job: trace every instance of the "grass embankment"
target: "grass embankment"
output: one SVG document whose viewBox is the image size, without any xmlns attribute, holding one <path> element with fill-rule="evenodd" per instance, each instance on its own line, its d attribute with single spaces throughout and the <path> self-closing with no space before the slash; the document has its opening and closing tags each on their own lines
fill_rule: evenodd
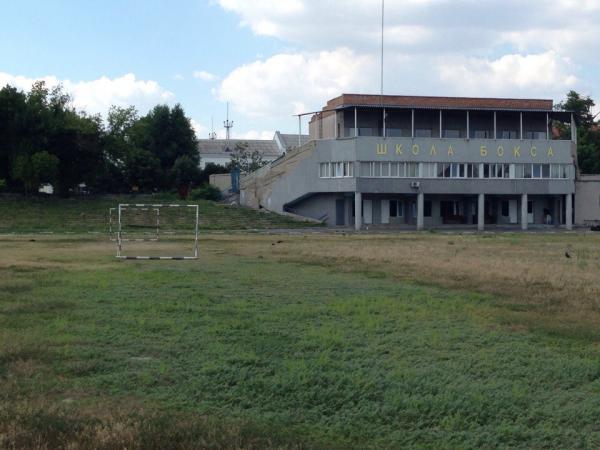
<svg viewBox="0 0 600 450">
<path fill-rule="evenodd" d="M 275 214 L 203 200 L 180 201 L 172 195 L 140 196 L 131 196 L 81 197 L 64 199 L 53 197 L 22 197 L 0 196 L 0 233 L 38 233 L 42 232 L 63 233 L 108 233 L 109 209 L 115 207 L 120 203 L 167 203 L 198 204 L 200 213 L 199 226 L 201 230 L 236 230 L 315 227 L 314 223 L 303 222 Z"/>
<path fill-rule="evenodd" d="M 600 349 L 597 342 L 510 324 L 519 314 L 528 315 L 530 309 L 510 306 L 516 302 L 528 306 L 531 298 L 511 299 L 467 292 L 471 290 L 490 291 L 490 281 L 502 282 L 510 294 L 527 294 L 517 268 L 531 259 L 530 276 L 535 283 L 553 252 L 568 243 L 575 253 L 586 243 L 588 265 L 555 262 L 553 271 L 565 271 L 563 282 L 597 268 L 596 238 L 585 242 L 560 236 L 490 238 L 425 235 L 397 237 L 303 236 L 212 236 L 202 240 L 202 259 L 192 262 L 117 262 L 111 257 L 113 248 L 105 242 L 61 238 L 1 239 L 0 282 L 0 446 L 24 448 L 64 447 L 101 448 L 217 448 L 312 447 L 325 448 L 446 447 L 473 448 L 506 447 L 579 448 L 600 446 Z M 509 259 L 518 267 L 493 265 Z M 447 288 L 425 286 L 427 280 Z"/>
</svg>

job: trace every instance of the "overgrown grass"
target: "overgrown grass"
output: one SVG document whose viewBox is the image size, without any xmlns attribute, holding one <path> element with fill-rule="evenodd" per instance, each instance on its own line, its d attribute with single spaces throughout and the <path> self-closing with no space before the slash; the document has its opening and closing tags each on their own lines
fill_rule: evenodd
<svg viewBox="0 0 600 450">
<path fill-rule="evenodd" d="M 0 233 L 29 233 L 33 232 L 74 233 L 89 232 L 108 233 L 109 208 L 115 207 L 120 203 L 190 203 L 199 205 L 200 213 L 200 230 L 236 230 L 314 227 L 314 223 L 302 222 L 272 213 L 203 200 L 181 201 L 172 195 L 163 194 L 152 196 L 126 196 L 78 197 L 65 199 L 54 197 L 26 197 L 0 196 Z"/>
<path fill-rule="evenodd" d="M 112 257 L 112 246 L 95 240 L 58 238 L 1 239 L 0 282 L 0 446 L 23 448 L 70 447 L 89 448 L 381 448 L 598 447 L 600 443 L 600 350 L 597 344 L 497 322 L 497 297 L 470 292 L 472 279 L 465 284 L 469 289 L 444 289 L 400 280 L 382 264 L 348 265 L 348 260 L 318 259 L 314 246 L 334 251 L 336 245 L 351 246 L 354 242 L 376 254 L 382 252 L 375 239 L 316 237 L 213 236 L 202 241 L 202 258 L 196 262 L 116 262 Z M 309 263 L 299 261 L 311 250 Z M 483 245 L 476 237 L 466 244 Z M 411 248 L 408 239 L 401 246 Z"/>
</svg>

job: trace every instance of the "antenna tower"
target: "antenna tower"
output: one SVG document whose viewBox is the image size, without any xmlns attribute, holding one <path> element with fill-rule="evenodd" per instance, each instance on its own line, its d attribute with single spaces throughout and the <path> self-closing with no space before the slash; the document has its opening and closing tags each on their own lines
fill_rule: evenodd
<svg viewBox="0 0 600 450">
<path fill-rule="evenodd" d="M 226 140 L 229 140 L 230 138 L 230 131 L 233 126 L 234 122 L 229 120 L 229 106 L 227 101 L 227 118 L 225 122 L 224 120 L 224 125 L 226 132 Z"/>
<path fill-rule="evenodd" d="M 212 115 L 211 118 L 211 131 L 209 134 L 209 139 L 211 140 L 215 140 L 217 136 L 216 132 L 214 130 L 214 121 Z"/>
</svg>

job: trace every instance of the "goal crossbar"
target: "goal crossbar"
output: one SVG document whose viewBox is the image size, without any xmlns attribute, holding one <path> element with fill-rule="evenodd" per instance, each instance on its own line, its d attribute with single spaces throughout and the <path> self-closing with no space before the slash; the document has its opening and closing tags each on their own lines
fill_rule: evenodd
<svg viewBox="0 0 600 450">
<path fill-rule="evenodd" d="M 199 251 L 198 247 L 199 221 L 199 206 L 192 204 L 139 204 L 119 204 L 117 208 L 110 208 L 110 213 L 109 228 L 112 237 L 112 211 L 117 210 L 117 231 L 116 235 L 117 251 L 116 257 L 119 259 L 130 260 L 193 260 L 198 259 Z M 194 239 L 193 256 L 132 256 L 123 254 L 123 242 L 137 242 L 158 241 L 158 236 L 160 225 L 160 208 L 184 208 L 193 210 L 195 222 L 194 225 Z M 153 210 L 157 213 L 156 232 L 156 238 L 149 238 L 132 239 L 123 237 L 122 212 L 128 210 L 139 210 L 148 211 Z"/>
</svg>

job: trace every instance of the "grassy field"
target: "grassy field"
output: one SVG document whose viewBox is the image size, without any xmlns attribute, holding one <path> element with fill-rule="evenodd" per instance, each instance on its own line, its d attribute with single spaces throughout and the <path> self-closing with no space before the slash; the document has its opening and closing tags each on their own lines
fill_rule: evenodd
<svg viewBox="0 0 600 450">
<path fill-rule="evenodd" d="M 600 345 L 598 301 L 600 290 L 600 237 L 592 235 L 554 234 L 447 235 L 424 233 L 382 236 L 309 234 L 264 236 L 239 234 L 202 236 L 202 259 L 192 262 L 116 262 L 113 245 L 92 236 L 1 236 L 0 242 L 0 447 L 15 448 L 431 448 L 531 447 L 544 448 L 597 448 L 600 444 Z"/>
<path fill-rule="evenodd" d="M 53 197 L 20 197 L 0 196 L 0 233 L 38 233 L 42 232 L 71 233 L 108 233 L 109 208 L 115 207 L 120 203 L 191 203 L 199 205 L 200 215 L 200 230 L 240 230 L 261 229 L 315 227 L 314 223 L 302 222 L 275 214 L 203 200 L 180 201 L 173 195 L 160 194 L 155 196 L 131 196 L 77 197 L 65 199 Z"/>
</svg>

